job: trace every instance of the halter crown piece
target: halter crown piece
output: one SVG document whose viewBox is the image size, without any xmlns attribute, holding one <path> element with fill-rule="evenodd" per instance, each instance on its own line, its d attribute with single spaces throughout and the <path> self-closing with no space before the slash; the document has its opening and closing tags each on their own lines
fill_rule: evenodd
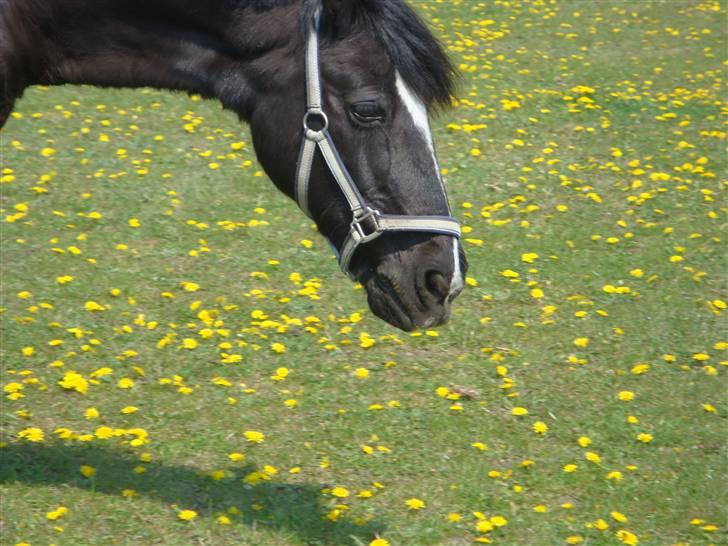
<svg viewBox="0 0 728 546">
<path fill-rule="evenodd" d="M 451 216 L 416 216 L 383 214 L 367 205 L 338 153 L 328 129 L 328 119 L 323 109 L 319 62 L 319 29 L 320 9 L 314 13 L 307 32 L 305 52 L 305 66 L 307 93 L 307 110 L 303 118 L 303 130 L 304 136 L 298 160 L 295 193 L 299 206 L 308 216 L 312 216 L 308 206 L 308 189 L 316 148 L 318 147 L 331 173 L 346 198 L 353 214 L 349 232 L 338 254 L 339 266 L 350 278 L 354 279 L 349 267 L 352 258 L 359 245 L 372 241 L 387 231 L 407 231 L 439 233 L 459 238 L 461 232 L 459 222 Z M 319 128 L 311 128 L 312 122 Z"/>
</svg>

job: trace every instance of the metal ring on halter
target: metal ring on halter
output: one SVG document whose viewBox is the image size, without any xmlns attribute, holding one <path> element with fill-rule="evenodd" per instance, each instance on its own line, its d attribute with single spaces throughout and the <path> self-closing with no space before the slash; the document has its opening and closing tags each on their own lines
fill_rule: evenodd
<svg viewBox="0 0 728 546">
<path fill-rule="evenodd" d="M 321 132 L 325 131 L 328 127 L 328 123 L 329 123 L 327 115 L 323 111 L 322 109 L 309 109 L 305 114 L 303 118 L 303 127 L 306 132 L 308 130 L 316 132 Z M 308 126 L 310 116 L 315 116 L 321 120 L 323 124 L 320 128 L 316 129 Z"/>
</svg>

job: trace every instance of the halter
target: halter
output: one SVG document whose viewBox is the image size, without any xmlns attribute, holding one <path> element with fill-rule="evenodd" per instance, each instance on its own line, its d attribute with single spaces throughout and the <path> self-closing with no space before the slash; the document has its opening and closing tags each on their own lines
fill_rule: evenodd
<svg viewBox="0 0 728 546">
<path fill-rule="evenodd" d="M 305 51 L 305 62 L 307 101 L 307 110 L 303 118 L 303 131 L 304 135 L 298 160 L 295 193 L 296 199 L 301 209 L 310 217 L 311 215 L 308 205 L 308 189 L 316 148 L 318 147 L 330 171 L 349 204 L 352 214 L 350 230 L 338 254 L 339 265 L 344 273 L 354 279 L 349 267 L 352 258 L 359 245 L 372 241 L 387 231 L 407 231 L 439 233 L 459 238 L 461 232 L 459 222 L 451 216 L 416 216 L 383 214 L 367 205 L 338 153 L 328 129 L 328 119 L 323 109 L 323 105 L 319 61 L 319 33 L 320 9 L 317 9 L 308 27 Z M 312 123 L 319 128 L 311 127 Z"/>
</svg>

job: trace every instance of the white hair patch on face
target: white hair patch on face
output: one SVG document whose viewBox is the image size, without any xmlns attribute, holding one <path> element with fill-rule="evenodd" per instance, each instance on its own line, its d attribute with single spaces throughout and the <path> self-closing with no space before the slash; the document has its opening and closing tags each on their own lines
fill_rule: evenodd
<svg viewBox="0 0 728 546">
<path fill-rule="evenodd" d="M 398 71 L 396 73 L 396 87 L 399 95 L 413 119 L 415 125 L 421 133 L 425 140 L 434 158 L 434 147 L 427 110 L 425 105 L 410 89 L 404 81 Z M 434 164 L 437 166 L 436 159 Z M 438 170 L 438 179 L 439 177 L 439 168 Z"/>
<path fill-rule="evenodd" d="M 404 81 L 398 71 L 396 73 L 396 87 L 401 100 L 412 117 L 415 127 L 419 130 L 428 146 L 432 159 L 436 177 L 439 182 L 446 200 L 447 201 L 445 190 L 440 173 L 439 165 L 436 158 L 434 148 L 434 143 L 432 135 L 426 106 L 411 90 Z M 450 294 L 458 292 L 463 288 L 464 282 L 460 264 L 457 238 L 453 238 L 453 250 L 454 270 L 450 286 Z"/>
<path fill-rule="evenodd" d="M 454 294 L 462 290 L 464 286 L 464 281 L 460 265 L 459 254 L 459 248 L 458 239 L 453 238 L 453 249 L 454 271 L 450 286 L 450 295 Z"/>
</svg>

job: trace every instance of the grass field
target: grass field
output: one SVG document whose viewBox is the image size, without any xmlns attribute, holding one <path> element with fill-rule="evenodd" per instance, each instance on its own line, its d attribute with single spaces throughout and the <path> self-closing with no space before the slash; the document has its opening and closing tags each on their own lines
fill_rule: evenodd
<svg viewBox="0 0 728 546">
<path fill-rule="evenodd" d="M 348 281 L 307 219 L 266 180 L 255 160 L 247 128 L 213 102 L 151 90 L 104 91 L 79 87 L 30 89 L 0 135 L 0 205 L 2 232 L 2 410 L 0 414 L 0 543 L 42 545 L 435 545 L 702 545 L 727 543 L 727 437 L 725 274 L 726 3 L 710 1 L 420 1 L 415 3 L 445 42 L 462 73 L 456 105 L 433 120 L 438 150 L 455 214 L 464 223 L 470 278 L 447 327 L 411 335 L 394 330 L 368 313 L 364 292 Z"/>
</svg>

